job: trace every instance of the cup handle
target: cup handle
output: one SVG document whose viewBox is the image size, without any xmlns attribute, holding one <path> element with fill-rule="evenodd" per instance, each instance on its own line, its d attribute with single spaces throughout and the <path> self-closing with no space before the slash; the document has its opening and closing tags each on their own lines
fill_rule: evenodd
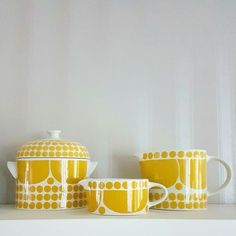
<svg viewBox="0 0 236 236">
<path fill-rule="evenodd" d="M 166 199 L 168 195 L 168 191 L 166 187 L 158 183 L 150 182 L 149 183 L 148 187 L 149 189 L 149 190 L 154 187 L 159 187 L 163 189 L 164 190 L 164 194 L 160 199 L 150 202 L 150 199 L 148 204 L 149 208 L 154 206 L 162 202 Z"/>
<path fill-rule="evenodd" d="M 212 156 L 207 156 L 207 163 L 211 162 L 209 161 L 214 161 L 219 162 L 225 167 L 227 174 L 227 175 L 226 179 L 222 185 L 215 190 L 210 192 L 211 191 L 207 191 L 208 196 L 211 196 L 216 194 L 220 192 L 228 185 L 231 180 L 232 176 L 232 172 L 230 166 L 224 161 L 216 157 Z"/>
</svg>

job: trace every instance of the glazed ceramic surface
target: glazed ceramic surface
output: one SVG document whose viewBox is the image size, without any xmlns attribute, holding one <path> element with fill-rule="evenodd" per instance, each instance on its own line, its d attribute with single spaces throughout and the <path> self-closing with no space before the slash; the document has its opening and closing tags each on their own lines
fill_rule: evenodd
<svg viewBox="0 0 236 236">
<path fill-rule="evenodd" d="M 167 199 L 163 202 L 154 206 L 155 209 L 178 210 L 205 209 L 207 206 L 207 200 L 208 196 L 215 194 L 222 190 L 227 186 L 231 178 L 231 169 L 225 162 L 215 157 L 211 157 L 207 155 L 206 151 L 202 150 L 181 150 L 177 151 L 147 152 L 141 153 L 138 155 L 140 162 L 141 173 L 143 178 L 148 178 L 149 181 L 161 183 L 168 189 L 169 194 Z M 207 189 L 207 161 L 218 161 L 227 169 L 227 177 L 225 183 L 214 192 L 209 192 Z M 150 193 L 150 200 L 157 200 L 162 197 L 162 189 L 152 189 Z"/>
<path fill-rule="evenodd" d="M 86 189 L 88 205 L 88 211 L 95 214 L 106 215 L 134 215 L 143 214 L 148 212 L 149 208 L 164 201 L 168 194 L 167 189 L 163 185 L 156 183 L 152 183 L 145 179 L 88 179 L 80 181 L 80 184 Z M 153 202 L 149 202 L 149 190 L 154 187 L 161 188 L 164 192 L 163 196 L 159 199 Z"/>
<path fill-rule="evenodd" d="M 89 154 L 86 148 L 78 143 L 60 140 L 59 137 L 58 131 L 50 131 L 50 138 L 44 140 L 34 141 L 22 146 L 17 155 L 17 159 L 16 166 L 13 162 L 8 163 L 8 167 L 16 179 L 16 207 L 20 209 L 32 209 L 43 210 L 47 209 L 51 210 L 62 209 L 69 209 L 85 207 L 87 202 L 86 199 L 86 193 L 83 187 L 78 184 L 79 181 L 89 176 L 96 167 L 96 163 L 89 160 Z"/>
</svg>

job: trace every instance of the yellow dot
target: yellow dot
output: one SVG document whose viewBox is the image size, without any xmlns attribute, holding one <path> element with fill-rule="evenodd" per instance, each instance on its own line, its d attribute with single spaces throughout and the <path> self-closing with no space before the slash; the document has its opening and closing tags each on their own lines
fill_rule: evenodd
<svg viewBox="0 0 236 236">
<path fill-rule="evenodd" d="M 201 152 L 200 154 L 202 158 L 205 158 L 206 157 L 206 153 L 205 152 Z"/>
<path fill-rule="evenodd" d="M 178 201 L 179 200 L 184 200 L 184 195 L 180 193 L 181 194 L 177 194 Z"/>
<path fill-rule="evenodd" d="M 177 183 L 175 186 L 175 187 L 177 190 L 181 190 L 182 188 L 182 184 L 181 183 Z"/>
<path fill-rule="evenodd" d="M 50 146 L 49 149 L 50 151 L 54 151 L 55 149 L 55 147 L 54 146 Z"/>
<path fill-rule="evenodd" d="M 73 207 L 77 208 L 78 206 L 78 201 L 73 201 Z"/>
<path fill-rule="evenodd" d="M 83 206 L 86 206 L 87 205 L 87 201 L 85 199 L 83 202 Z"/>
<path fill-rule="evenodd" d="M 194 193 L 193 195 L 193 199 L 196 200 L 198 200 L 198 194 Z"/>
<path fill-rule="evenodd" d="M 186 154 L 187 157 L 191 158 L 192 156 L 192 152 L 190 151 L 189 150 Z"/>
<path fill-rule="evenodd" d="M 61 151 L 61 146 L 56 146 L 56 150 L 59 151 Z"/>
<path fill-rule="evenodd" d="M 200 202 L 200 206 L 199 204 L 200 208 L 204 208 L 204 203 L 202 202 Z"/>
<path fill-rule="evenodd" d="M 92 183 L 91 180 L 88 184 L 89 188 L 92 188 Z"/>
<path fill-rule="evenodd" d="M 95 183 L 94 181 L 92 185 L 93 189 L 96 189 L 97 185 L 96 181 Z"/>
<path fill-rule="evenodd" d="M 27 151 L 26 150 L 24 154 L 26 155 L 24 156 L 29 156 L 29 152 Z"/>
<path fill-rule="evenodd" d="M 42 207 L 42 203 L 37 203 L 36 206 L 37 209 L 41 209 Z"/>
<path fill-rule="evenodd" d="M 171 202 L 170 205 L 171 208 L 173 209 L 177 208 L 177 203 L 175 202 Z"/>
<path fill-rule="evenodd" d="M 47 192 L 49 192 L 51 189 L 51 187 L 47 185 L 47 186 L 44 187 L 44 191 Z"/>
<path fill-rule="evenodd" d="M 99 183 L 99 188 L 102 189 L 105 187 L 105 184 L 102 182 Z"/>
<path fill-rule="evenodd" d="M 22 208 L 22 202 L 19 202 L 18 205 L 19 208 Z"/>
<path fill-rule="evenodd" d="M 154 154 L 154 158 L 159 158 L 160 157 L 160 153 L 159 152 L 155 152 Z"/>
<path fill-rule="evenodd" d="M 106 184 L 106 188 L 109 189 L 111 189 L 113 186 L 112 182 L 107 182 Z"/>
<path fill-rule="evenodd" d="M 147 159 L 148 156 L 147 153 L 144 153 L 143 155 L 143 159 Z"/>
<path fill-rule="evenodd" d="M 58 187 L 56 186 L 52 186 L 52 192 L 55 192 L 53 193 L 58 192 Z"/>
<path fill-rule="evenodd" d="M 116 189 L 120 189 L 121 187 L 121 183 L 119 182 L 115 182 L 114 185 L 115 190 Z"/>
<path fill-rule="evenodd" d="M 79 195 L 78 193 L 74 193 L 73 196 L 74 199 L 78 199 Z"/>
<path fill-rule="evenodd" d="M 82 207 L 83 205 L 83 201 L 81 199 L 79 202 L 79 206 Z"/>
<path fill-rule="evenodd" d="M 54 183 L 54 179 L 52 178 L 48 178 L 47 183 L 49 184 L 53 184 Z"/>
<path fill-rule="evenodd" d="M 35 156 L 35 152 L 33 151 L 31 151 L 30 154 L 30 156 Z"/>
<path fill-rule="evenodd" d="M 49 152 L 49 156 L 52 157 L 54 156 L 54 152 Z"/>
<path fill-rule="evenodd" d="M 79 199 L 82 199 L 83 197 L 83 193 L 80 193 L 79 195 Z"/>
<path fill-rule="evenodd" d="M 149 159 L 152 159 L 153 157 L 153 153 L 149 153 L 148 156 Z"/>
<path fill-rule="evenodd" d="M 68 156 L 67 153 L 68 152 L 63 152 L 63 156 Z"/>
<path fill-rule="evenodd" d="M 79 188 L 78 185 L 75 185 L 74 187 L 74 191 L 78 191 Z"/>
<path fill-rule="evenodd" d="M 43 150 L 47 151 L 49 149 L 48 146 L 43 146 Z"/>
<path fill-rule="evenodd" d="M 153 201 L 154 199 L 154 197 L 152 193 L 149 193 L 149 197 L 150 201 Z"/>
<path fill-rule="evenodd" d="M 43 187 L 42 186 L 38 186 L 37 188 L 37 192 L 39 192 L 39 193 L 43 191 Z"/>
<path fill-rule="evenodd" d="M 59 157 L 61 156 L 61 152 L 56 152 L 56 156 Z"/>
<path fill-rule="evenodd" d="M 100 207 L 99 210 L 99 212 L 102 216 L 105 212 L 105 208 L 104 207 Z"/>
<path fill-rule="evenodd" d="M 49 156 L 48 155 L 48 153 L 46 152 L 44 152 L 42 153 L 43 157 Z"/>
<path fill-rule="evenodd" d="M 23 186 L 21 184 L 19 188 L 20 190 L 21 193 L 23 190 Z"/>
<path fill-rule="evenodd" d="M 194 202 L 194 208 L 197 209 L 199 205 L 199 203 L 198 202 Z"/>
<path fill-rule="evenodd" d="M 67 194 L 67 199 L 70 200 L 72 199 L 72 194 L 68 193 L 70 194 Z"/>
<path fill-rule="evenodd" d="M 155 205 L 156 210 L 157 209 L 160 209 L 161 208 L 161 204 L 159 204 Z"/>
<path fill-rule="evenodd" d="M 176 156 L 176 152 L 175 151 L 171 151 L 169 154 L 170 157 L 173 158 Z"/>
<path fill-rule="evenodd" d="M 196 152 L 195 150 L 194 155 L 195 158 L 199 156 L 199 152 L 197 150 Z"/>
<path fill-rule="evenodd" d="M 52 203 L 52 208 L 55 209 L 59 208 L 58 207 L 58 204 L 55 202 Z"/>
<path fill-rule="evenodd" d="M 40 201 L 44 198 L 43 197 L 42 194 L 38 194 L 37 196 L 37 200 Z"/>
<path fill-rule="evenodd" d="M 185 157 L 184 156 L 184 152 L 183 151 L 179 151 L 178 153 L 178 157 L 181 158 Z"/>
<path fill-rule="evenodd" d="M 37 151 L 36 154 L 37 157 L 41 156 L 41 152 L 39 151 Z"/>
<path fill-rule="evenodd" d="M 156 201 L 157 200 L 161 198 L 160 197 L 159 193 L 155 193 L 154 197 Z"/>
<path fill-rule="evenodd" d="M 171 200 L 175 200 L 176 197 L 174 193 L 170 193 L 169 196 L 170 201 Z"/>
<path fill-rule="evenodd" d="M 184 209 L 185 205 L 184 202 L 179 202 L 178 204 L 178 208 L 183 209 Z"/>
<path fill-rule="evenodd" d="M 78 152 L 74 152 L 74 156 L 78 157 L 79 155 L 79 153 Z"/>
<path fill-rule="evenodd" d="M 79 190 L 82 191 L 84 190 L 84 187 L 81 185 L 79 185 Z"/>
<path fill-rule="evenodd" d="M 51 198 L 52 200 L 56 201 L 58 199 L 58 195 L 57 194 L 53 194 Z"/>
<path fill-rule="evenodd" d="M 50 201 L 50 195 L 49 194 L 45 194 L 44 196 L 44 200 L 48 201 L 49 199 Z"/>
<path fill-rule="evenodd" d="M 35 192 L 35 187 L 33 186 L 30 187 L 30 192 Z"/>
<path fill-rule="evenodd" d="M 162 203 L 163 207 L 164 208 L 169 208 L 169 202 L 167 201 L 165 201 Z"/>
<path fill-rule="evenodd" d="M 162 158 L 166 158 L 168 155 L 169 154 L 165 151 L 161 153 Z"/>
<path fill-rule="evenodd" d="M 73 152 L 69 152 L 69 156 L 72 157 L 73 156 Z"/>
<path fill-rule="evenodd" d="M 45 202 L 44 204 L 44 208 L 47 209 L 51 208 L 50 207 L 50 203 L 49 202 Z"/>
<path fill-rule="evenodd" d="M 24 202 L 23 207 L 23 208 L 27 209 L 25 208 L 28 208 L 28 203 Z"/>
<path fill-rule="evenodd" d="M 66 206 L 67 204 L 67 208 L 71 208 L 72 207 L 72 203 L 71 202 L 67 202 Z"/>
<path fill-rule="evenodd" d="M 31 209 L 34 209 L 35 207 L 35 203 L 31 202 L 29 205 L 30 210 Z"/>
<path fill-rule="evenodd" d="M 31 194 L 29 198 L 30 198 L 31 201 L 34 201 L 35 199 L 35 195 L 33 194 Z"/>
<path fill-rule="evenodd" d="M 128 185 L 126 181 L 122 183 L 122 187 L 125 189 L 127 189 Z"/>
<path fill-rule="evenodd" d="M 205 192 L 203 195 L 203 199 L 206 200 L 207 200 L 207 194 Z"/>
<path fill-rule="evenodd" d="M 22 194 L 19 194 L 19 199 L 22 200 L 23 196 Z"/>
<path fill-rule="evenodd" d="M 192 209 L 192 203 L 188 203 L 187 205 L 186 203 L 186 208 L 191 209 Z"/>
</svg>

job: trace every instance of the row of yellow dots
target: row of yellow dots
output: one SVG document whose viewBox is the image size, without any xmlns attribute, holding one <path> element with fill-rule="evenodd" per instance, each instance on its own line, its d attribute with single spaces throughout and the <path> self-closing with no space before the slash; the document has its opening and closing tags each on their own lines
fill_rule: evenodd
<svg viewBox="0 0 236 236">
<path fill-rule="evenodd" d="M 37 141 L 30 142 L 27 144 L 22 146 L 37 145 L 41 146 L 44 145 L 55 145 L 53 146 L 60 145 L 76 146 L 79 146 L 85 148 L 85 147 L 81 145 L 81 144 L 77 142 L 73 142 L 62 140 L 49 140 L 41 141 L 43 140 L 39 140 Z"/>
<path fill-rule="evenodd" d="M 116 189 L 125 188 L 123 189 L 128 189 L 128 182 L 120 182 L 116 181 L 118 182 L 109 182 L 105 183 L 101 182 L 100 183 L 94 182 L 89 182 L 88 185 L 90 188 L 95 189 L 98 187 L 98 188 L 103 189 L 106 187 L 106 189 L 112 189 L 112 188 Z M 147 188 L 148 183 L 147 181 L 143 181 L 137 182 L 133 181 L 131 184 L 132 188 L 136 188 L 138 187 L 143 188 Z"/>
<path fill-rule="evenodd" d="M 174 158 L 178 157 L 181 158 L 185 157 L 185 156 L 189 158 L 193 157 L 197 157 L 204 158 L 206 157 L 206 153 L 204 152 L 200 152 L 196 151 L 192 152 L 188 151 L 187 152 L 181 151 L 177 152 L 173 151 L 168 152 L 165 151 L 161 152 L 154 152 L 156 153 L 151 152 L 147 153 L 143 153 L 143 159 L 147 159 L 160 158 L 168 158 L 166 157 Z"/>
<path fill-rule="evenodd" d="M 76 193 L 72 194 L 70 193 L 65 195 L 59 194 L 28 194 L 30 195 L 18 193 L 17 192 L 16 197 L 17 199 L 22 200 L 22 199 L 27 200 L 29 199 L 33 201 L 36 199 L 39 201 L 46 200 L 50 200 L 50 199 L 55 201 L 59 199 L 60 201 L 62 198 L 62 197 L 68 200 L 75 199 L 81 199 L 86 198 L 86 192 L 82 193 L 82 192 L 80 193 Z"/>
<path fill-rule="evenodd" d="M 37 203 L 33 202 L 27 203 L 29 202 L 24 202 L 20 201 L 16 203 L 16 207 L 20 208 L 29 209 L 48 209 L 50 208 L 55 209 L 60 208 L 64 208 L 60 203 L 54 202 L 53 203 L 47 202 L 43 203 L 39 202 Z M 66 208 L 70 208 L 74 207 L 74 208 L 78 207 L 82 207 L 86 206 L 87 202 L 86 200 L 82 200 L 78 201 L 74 201 L 72 202 L 70 201 L 66 203 Z"/>
<path fill-rule="evenodd" d="M 46 150 L 44 151 L 49 150 L 53 151 L 55 150 L 59 151 L 63 150 L 68 151 L 66 150 L 71 150 L 71 151 L 75 150 L 79 151 L 79 150 L 83 151 L 87 151 L 87 149 L 85 147 L 81 146 L 63 145 L 65 146 L 59 145 L 61 146 L 56 145 L 58 146 L 48 145 L 40 145 L 42 146 L 36 145 L 25 145 L 20 148 L 22 151 L 33 150 L 33 151 L 40 150 L 38 151 L 42 150 Z"/>
<path fill-rule="evenodd" d="M 171 202 L 165 201 L 161 203 L 153 207 L 157 209 L 163 208 L 166 209 L 177 209 L 175 208 L 184 209 L 191 209 L 206 208 L 207 204 L 207 202 L 195 202 L 191 203 L 190 201 L 190 203 L 180 202 L 176 203 L 178 202 Z"/>
<path fill-rule="evenodd" d="M 63 192 L 66 188 L 68 192 L 77 191 L 83 191 L 84 189 L 82 185 L 77 185 L 59 186 L 59 187 L 54 185 L 52 186 L 48 185 L 44 186 L 44 187 L 40 185 L 41 186 L 34 187 L 36 186 L 30 186 L 29 188 L 30 192 L 38 192 L 40 193 L 44 191 L 45 192 L 51 192 L 49 191 L 56 192 Z M 23 192 L 25 190 L 24 185 L 17 185 L 16 191 L 17 190 L 19 192 Z M 50 184 L 50 180 L 49 178 L 48 184 Z"/>
<path fill-rule="evenodd" d="M 207 195 L 206 193 L 200 194 L 196 194 L 196 193 L 189 195 L 187 195 L 180 193 L 177 194 L 171 193 L 168 195 L 168 199 L 172 201 L 176 200 L 176 199 L 181 201 L 185 199 L 190 201 L 193 200 L 207 200 Z M 164 195 L 160 193 L 150 193 L 149 196 L 151 201 L 153 200 L 157 200 L 161 198 Z"/>
<path fill-rule="evenodd" d="M 53 156 L 60 157 L 60 156 L 67 157 L 81 157 L 81 158 L 85 157 L 89 157 L 89 153 L 87 152 L 82 152 L 62 151 L 63 152 L 57 151 L 18 151 L 17 153 L 17 157 L 35 157 L 55 157 Z"/>
</svg>

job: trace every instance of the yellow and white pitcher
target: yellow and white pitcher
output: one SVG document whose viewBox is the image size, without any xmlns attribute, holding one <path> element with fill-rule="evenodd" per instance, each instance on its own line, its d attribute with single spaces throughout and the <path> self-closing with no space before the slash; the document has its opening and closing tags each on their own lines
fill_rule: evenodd
<svg viewBox="0 0 236 236">
<path fill-rule="evenodd" d="M 149 181 L 161 183 L 168 189 L 169 194 L 167 199 L 163 202 L 155 206 L 154 209 L 178 210 L 205 209 L 207 206 L 207 197 L 216 194 L 223 190 L 227 186 L 231 179 L 231 169 L 227 163 L 215 157 L 208 156 L 205 150 L 192 149 L 194 150 L 180 150 L 148 152 L 139 153 L 135 155 L 139 160 L 142 177 L 149 179 Z M 227 177 L 225 181 L 217 190 L 210 192 L 207 189 L 207 163 L 210 161 L 216 161 L 221 163 L 225 168 L 227 172 Z M 159 199 L 162 195 L 162 189 L 153 189 L 150 193 L 150 199 Z"/>
</svg>

